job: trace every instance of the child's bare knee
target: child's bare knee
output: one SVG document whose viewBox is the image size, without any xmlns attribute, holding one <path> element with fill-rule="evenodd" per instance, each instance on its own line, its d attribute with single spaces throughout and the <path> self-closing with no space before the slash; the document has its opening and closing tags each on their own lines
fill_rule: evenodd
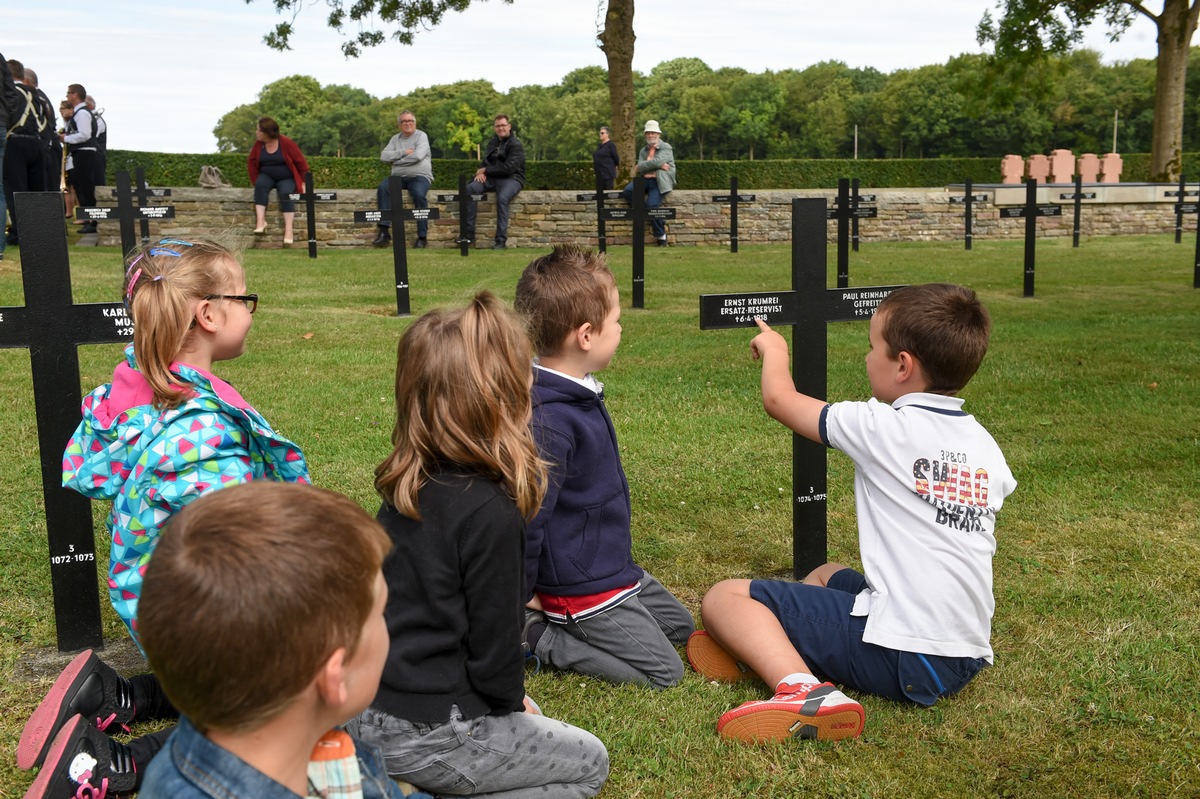
<svg viewBox="0 0 1200 799">
<path fill-rule="evenodd" d="M 804 578 L 803 583 L 809 585 L 827 586 L 829 580 L 832 576 L 847 567 L 834 562 L 830 562 L 821 565 L 814 569 Z"/>
<path fill-rule="evenodd" d="M 719 614 L 732 602 L 750 598 L 750 580 L 740 579 L 729 579 L 717 583 L 710 588 L 702 600 L 701 607 L 701 619 L 709 619 L 715 614 Z"/>
</svg>

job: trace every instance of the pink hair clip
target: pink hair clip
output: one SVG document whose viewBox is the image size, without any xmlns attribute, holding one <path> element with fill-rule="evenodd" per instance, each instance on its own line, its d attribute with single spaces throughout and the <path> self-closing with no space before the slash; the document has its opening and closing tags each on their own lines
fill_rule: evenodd
<svg viewBox="0 0 1200 799">
<path fill-rule="evenodd" d="M 143 270 L 139 269 L 134 273 L 132 278 L 127 285 L 127 291 L 126 296 L 127 300 L 131 300 L 134 287 Z"/>
</svg>

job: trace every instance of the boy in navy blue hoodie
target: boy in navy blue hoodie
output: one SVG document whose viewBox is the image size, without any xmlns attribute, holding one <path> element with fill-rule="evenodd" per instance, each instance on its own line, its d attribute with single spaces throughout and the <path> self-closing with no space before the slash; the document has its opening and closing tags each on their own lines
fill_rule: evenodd
<svg viewBox="0 0 1200 799">
<path fill-rule="evenodd" d="M 530 263 L 517 284 L 515 307 L 527 317 L 537 356 L 534 372 L 532 425 L 542 458 L 549 463 L 550 483 L 541 510 L 527 529 L 526 580 L 528 595 L 525 643 L 540 662 L 619 683 L 640 683 L 663 689 L 677 683 L 683 675 L 682 661 L 674 646 L 683 645 L 695 627 L 691 614 L 664 586 L 634 563 L 631 550 L 631 508 L 628 484 L 619 457 L 615 431 L 604 403 L 603 386 L 592 374 L 608 366 L 621 339 L 619 293 L 603 255 L 574 245 L 562 245 Z"/>
</svg>

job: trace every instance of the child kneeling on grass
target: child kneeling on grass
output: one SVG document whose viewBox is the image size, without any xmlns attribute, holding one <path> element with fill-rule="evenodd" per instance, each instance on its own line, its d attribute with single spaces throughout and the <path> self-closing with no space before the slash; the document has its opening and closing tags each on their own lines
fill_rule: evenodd
<svg viewBox="0 0 1200 799">
<path fill-rule="evenodd" d="M 615 431 L 605 405 L 603 387 L 594 374 L 608 367 L 621 340 L 619 292 L 603 254 L 573 245 L 561 245 L 528 265 L 517 285 L 515 307 L 526 316 L 538 356 L 534 371 L 532 426 L 540 454 L 549 467 L 549 486 L 536 517 L 529 524 L 525 554 L 527 604 L 525 646 L 544 663 L 619 683 L 638 683 L 662 689 L 675 685 L 683 676 L 683 664 L 674 646 L 684 644 L 696 627 L 690 612 L 656 579 L 637 565 L 632 555 L 630 491 L 620 458 Z"/>
<path fill-rule="evenodd" d="M 863 574 L 831 562 L 816 568 L 801 582 L 727 579 L 708 590 L 700 610 L 705 629 L 689 638 L 687 654 L 692 667 L 711 679 L 733 681 L 757 675 L 776 690 L 771 700 L 749 702 L 722 715 L 717 726 L 722 737 L 746 741 L 798 738 L 834 740 L 858 736 L 864 727 L 864 709 L 825 679 L 871 694 L 927 706 L 962 689 L 993 658 L 990 639 L 995 516 L 1017 484 L 996 442 L 955 396 L 976 372 L 987 350 L 991 320 L 973 290 L 943 283 L 901 288 L 886 297 L 871 320 L 866 368 L 873 400 L 828 403 L 796 392 L 788 368 L 786 341 L 759 319 L 760 334 L 751 342 L 752 357 L 762 360 L 762 397 L 768 414 L 799 434 L 848 454 L 855 464 L 855 491 Z"/>
<path fill-rule="evenodd" d="M 490 292 L 481 292 L 464 308 L 428 311 L 405 331 L 397 349 L 395 424 L 390 455 L 377 467 L 375 485 L 384 502 L 377 516 L 395 546 L 383 566 L 390 596 L 385 612 L 391 646 L 376 696 L 355 722 L 363 739 L 380 747 L 389 774 L 444 797 L 474 795 L 512 799 L 581 799 L 598 794 L 610 771 L 605 745 L 589 732 L 542 715 L 524 692 L 525 663 L 520 644 L 525 596 L 523 561 L 526 520 L 534 516 L 545 490 L 546 475 L 529 428 L 532 351 L 520 321 Z"/>
</svg>

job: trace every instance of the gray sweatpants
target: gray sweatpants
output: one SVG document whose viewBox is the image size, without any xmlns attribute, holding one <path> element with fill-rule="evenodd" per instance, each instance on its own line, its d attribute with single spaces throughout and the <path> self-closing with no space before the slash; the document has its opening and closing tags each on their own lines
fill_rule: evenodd
<svg viewBox="0 0 1200 799">
<path fill-rule="evenodd" d="M 522 712 L 464 720 L 456 705 L 449 721 L 438 725 L 411 722 L 370 707 L 354 720 L 352 732 L 381 750 L 388 775 L 443 797 L 467 796 L 512 799 L 545 799 L 551 797 L 582 799 L 598 794 L 609 773 L 609 761 L 605 745 L 592 734 L 561 721 Z"/>
<path fill-rule="evenodd" d="M 656 579 L 647 572 L 642 578 L 640 592 L 617 606 L 595 616 L 566 624 L 549 623 L 533 652 L 545 664 L 617 683 L 637 683 L 667 689 L 680 681 L 684 671 L 683 663 L 675 647 L 684 645 L 695 628 L 692 614 Z"/>
</svg>

